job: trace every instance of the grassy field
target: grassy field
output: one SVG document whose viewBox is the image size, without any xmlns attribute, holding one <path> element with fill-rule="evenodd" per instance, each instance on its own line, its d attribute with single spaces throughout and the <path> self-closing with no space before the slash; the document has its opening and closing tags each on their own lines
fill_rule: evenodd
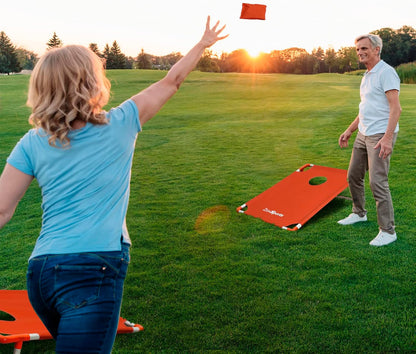
<svg viewBox="0 0 416 354">
<path fill-rule="evenodd" d="M 398 241 L 388 247 L 374 248 L 367 243 L 378 233 L 373 197 L 367 187 L 369 222 L 351 226 L 340 226 L 335 222 L 350 213 L 350 200 L 337 197 L 297 232 L 285 231 L 250 216 L 238 214 L 236 208 L 307 163 L 347 169 L 351 148 L 341 150 L 337 143 L 338 137 L 356 116 L 359 102 L 359 76 L 328 74 L 308 76 L 231 74 L 213 74 L 193 72 L 176 95 L 153 120 L 146 124 L 138 139 L 132 174 L 131 197 L 127 220 L 133 242 L 132 259 L 125 287 L 122 315 L 146 327 L 143 333 L 117 336 L 114 353 L 192 353 L 213 352 L 242 353 L 287 352 L 370 353 L 416 351 L 416 237 L 414 195 L 416 135 L 414 125 L 416 113 L 416 85 L 402 85 L 401 100 L 403 112 L 400 122 L 401 128 L 392 160 L 390 184 L 395 206 Z M 19 206 L 12 221 L 1 230 L 0 289 L 24 289 L 27 262 L 41 224 L 40 191 L 35 181 Z M 4 163 L 13 146 L 29 127 L 27 120 L 29 111 L 25 106 L 28 76 L 0 76 L 0 165 Z M 164 75 L 156 71 L 123 71 L 108 72 L 113 85 L 112 105 L 116 105 Z M 54 347 L 52 341 L 25 343 L 23 353 L 52 352 Z M 1 346 L 0 352 L 11 352 L 11 346 Z M 349 194 L 346 190 L 340 194 L 348 198 Z"/>
</svg>

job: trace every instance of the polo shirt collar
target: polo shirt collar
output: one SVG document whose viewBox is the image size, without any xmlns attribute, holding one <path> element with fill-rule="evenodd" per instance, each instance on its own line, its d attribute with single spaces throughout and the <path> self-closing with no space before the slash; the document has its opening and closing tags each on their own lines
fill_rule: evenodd
<svg viewBox="0 0 416 354">
<path fill-rule="evenodd" d="M 384 65 L 384 61 L 382 60 L 380 60 L 370 71 L 366 71 L 366 74 L 371 73 L 375 73 Z"/>
</svg>

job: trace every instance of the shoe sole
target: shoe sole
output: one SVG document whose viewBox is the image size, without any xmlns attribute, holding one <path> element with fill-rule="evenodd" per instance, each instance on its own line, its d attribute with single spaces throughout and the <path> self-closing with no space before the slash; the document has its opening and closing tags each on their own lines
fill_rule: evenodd
<svg viewBox="0 0 416 354">
<path fill-rule="evenodd" d="M 343 225 L 351 225 L 361 222 L 366 222 L 367 220 L 367 219 L 365 220 L 360 220 L 353 222 L 344 223 L 340 221 L 338 221 L 338 224 Z"/>
<path fill-rule="evenodd" d="M 395 239 L 390 241 L 386 243 L 380 244 L 372 244 L 371 242 L 369 243 L 371 246 L 380 247 L 391 244 L 392 243 L 396 241 L 397 239 L 397 238 Z"/>
</svg>

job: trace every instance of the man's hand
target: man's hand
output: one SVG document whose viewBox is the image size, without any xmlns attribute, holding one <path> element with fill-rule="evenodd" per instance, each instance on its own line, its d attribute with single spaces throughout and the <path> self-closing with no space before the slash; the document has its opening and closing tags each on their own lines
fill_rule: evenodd
<svg viewBox="0 0 416 354">
<path fill-rule="evenodd" d="M 350 138 L 352 133 L 351 132 L 348 128 L 345 132 L 340 135 L 339 140 L 339 146 L 342 148 L 348 147 L 348 141 Z"/>
<path fill-rule="evenodd" d="M 378 142 L 374 147 L 374 149 L 376 149 L 380 148 L 379 158 L 385 159 L 391 154 L 393 149 L 393 145 L 392 138 L 388 138 L 385 134 Z"/>
</svg>

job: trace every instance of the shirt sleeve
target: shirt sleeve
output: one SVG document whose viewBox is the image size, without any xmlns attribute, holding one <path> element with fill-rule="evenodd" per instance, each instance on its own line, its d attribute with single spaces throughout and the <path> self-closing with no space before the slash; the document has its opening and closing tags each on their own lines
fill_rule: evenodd
<svg viewBox="0 0 416 354">
<path fill-rule="evenodd" d="M 8 163 L 22 172 L 29 175 L 34 176 L 34 172 L 32 163 L 30 157 L 27 153 L 25 147 L 30 136 L 30 132 L 26 133 L 16 145 L 7 159 L 7 163 Z"/>
<path fill-rule="evenodd" d="M 121 104 L 117 107 L 111 109 L 108 114 L 111 118 L 116 120 L 126 128 L 134 135 L 141 131 L 141 127 L 139 117 L 139 112 L 137 106 L 132 99 L 128 99 Z"/>
<path fill-rule="evenodd" d="M 397 73 L 394 68 L 391 67 L 384 71 L 383 75 L 381 76 L 381 80 L 380 80 L 382 87 L 385 93 L 386 92 L 392 90 L 396 90 L 400 92 L 400 79 Z"/>
</svg>

